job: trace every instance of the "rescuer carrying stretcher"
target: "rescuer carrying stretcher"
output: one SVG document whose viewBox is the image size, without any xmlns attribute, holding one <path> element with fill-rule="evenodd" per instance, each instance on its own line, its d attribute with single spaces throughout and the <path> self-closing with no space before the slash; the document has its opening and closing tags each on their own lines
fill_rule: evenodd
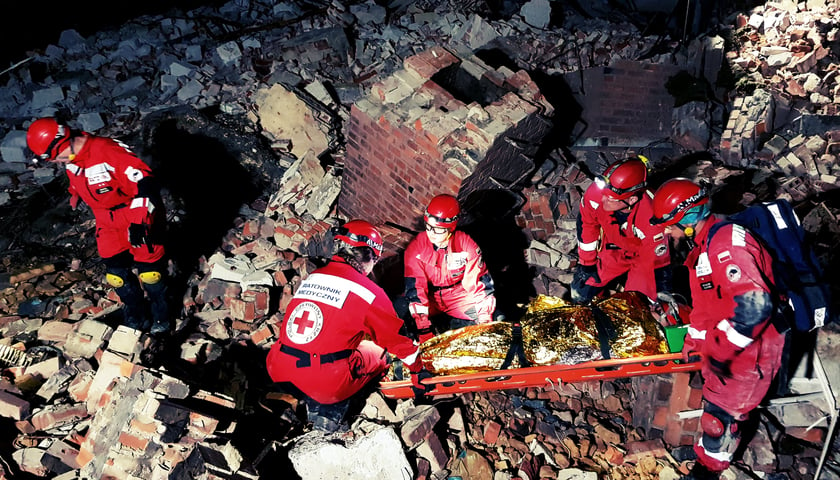
<svg viewBox="0 0 840 480">
<path fill-rule="evenodd" d="M 571 286 L 571 300 L 576 303 L 586 303 L 590 301 L 615 279 L 626 274 L 624 289 L 641 292 L 655 303 L 663 297 L 668 301 L 672 292 L 672 274 L 670 264 L 669 242 L 662 226 L 649 223 L 652 212 L 652 194 L 647 188 L 648 169 L 646 157 L 638 156 L 617 161 L 612 164 L 590 185 L 581 199 L 580 210 L 577 221 L 578 251 L 579 260 Z"/>
<path fill-rule="evenodd" d="M 469 325 L 488 323 L 499 317 L 496 307 L 495 289 L 493 281 L 483 260 L 481 250 L 477 244 L 467 233 L 456 229 L 461 215 L 461 206 L 453 195 L 442 194 L 433 197 L 424 213 L 425 231 L 417 235 L 407 247 L 404 256 L 405 278 L 405 299 L 408 303 L 408 309 L 415 325 L 418 338 L 422 342 L 434 336 L 434 322 L 443 323 L 438 326 L 439 330 L 455 329 Z"/>
</svg>

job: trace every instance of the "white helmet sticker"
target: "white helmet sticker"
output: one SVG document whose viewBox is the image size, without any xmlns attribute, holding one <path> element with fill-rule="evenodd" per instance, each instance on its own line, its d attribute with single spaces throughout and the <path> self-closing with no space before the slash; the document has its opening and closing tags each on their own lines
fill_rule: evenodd
<svg viewBox="0 0 840 480">
<path fill-rule="evenodd" d="M 288 339 L 297 344 L 306 344 L 316 339 L 323 327 L 324 323 L 323 313 L 316 303 L 308 302 L 303 302 L 296 306 L 289 317 L 285 328 L 285 332 Z"/>
</svg>

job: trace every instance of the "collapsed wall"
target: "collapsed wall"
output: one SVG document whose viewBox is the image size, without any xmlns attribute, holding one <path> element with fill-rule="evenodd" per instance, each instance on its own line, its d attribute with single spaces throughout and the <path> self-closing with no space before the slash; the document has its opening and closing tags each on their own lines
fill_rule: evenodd
<svg viewBox="0 0 840 480">
<path fill-rule="evenodd" d="M 462 202 L 480 191 L 511 187 L 528 179 L 535 168 L 533 154 L 550 130 L 553 107 L 544 99 L 537 86 L 524 71 L 514 72 L 503 67 L 494 70 L 475 56 L 461 58 L 441 47 L 435 47 L 405 59 L 403 69 L 373 86 L 369 95 L 354 103 L 347 129 L 347 151 L 338 211 L 349 218 L 364 218 L 376 224 L 389 222 L 412 228 L 422 217 L 423 208 L 433 196 L 442 193 L 457 194 Z"/>
</svg>

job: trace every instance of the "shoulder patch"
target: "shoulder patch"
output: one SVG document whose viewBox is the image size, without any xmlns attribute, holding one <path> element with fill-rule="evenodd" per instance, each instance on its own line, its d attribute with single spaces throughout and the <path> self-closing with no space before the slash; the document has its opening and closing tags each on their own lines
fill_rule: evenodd
<svg viewBox="0 0 840 480">
<path fill-rule="evenodd" d="M 139 182 L 140 180 L 144 178 L 144 173 L 140 170 L 131 166 L 126 168 L 124 173 L 128 180 L 135 183 Z"/>
<path fill-rule="evenodd" d="M 734 264 L 730 264 L 725 267 L 726 277 L 731 282 L 736 282 L 740 280 L 741 276 L 741 268 Z"/>
<path fill-rule="evenodd" d="M 290 315 L 285 327 L 285 332 L 288 339 L 297 344 L 307 344 L 314 340 L 319 334 L 323 328 L 324 324 L 324 316 L 319 306 L 312 302 L 306 301 L 297 305 Z"/>
<path fill-rule="evenodd" d="M 668 250 L 668 246 L 665 244 L 660 244 L 655 247 L 655 255 L 658 256 L 662 256 L 666 254 Z"/>
</svg>

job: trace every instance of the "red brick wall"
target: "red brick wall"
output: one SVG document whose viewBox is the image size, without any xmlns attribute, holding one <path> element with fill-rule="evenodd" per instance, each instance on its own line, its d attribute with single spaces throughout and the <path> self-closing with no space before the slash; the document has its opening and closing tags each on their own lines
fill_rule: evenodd
<svg viewBox="0 0 840 480">
<path fill-rule="evenodd" d="M 526 182 L 534 168 L 532 156 L 552 125 L 546 117 L 554 113 L 526 72 L 497 72 L 474 58 L 469 59 L 473 69 L 485 68 L 480 80 L 509 91 L 484 107 L 474 100 L 466 104 L 430 78 L 443 68 L 457 66 L 463 61 L 441 47 L 436 47 L 405 59 L 403 69 L 373 86 L 370 94 L 353 105 L 347 129 L 347 147 L 338 212 L 349 218 L 363 218 L 379 226 L 388 222 L 415 230 L 421 228 L 423 210 L 433 196 L 443 193 L 453 194 L 463 201 L 476 191 L 503 188 L 518 180 Z"/>
<path fill-rule="evenodd" d="M 583 107 L 582 116 L 587 128 L 582 135 L 582 139 L 592 139 L 607 138 L 610 145 L 639 145 L 663 138 L 670 137 L 674 99 L 667 91 L 665 85 L 669 77 L 678 73 L 681 68 L 673 65 L 656 64 L 626 60 L 621 60 L 610 66 L 584 70 L 582 84 L 577 87 L 580 91 L 576 98 Z M 568 76 L 570 83 L 582 83 L 573 77 L 581 74 L 577 72 Z"/>
<path fill-rule="evenodd" d="M 422 214 L 422 210 L 431 198 L 440 193 L 457 194 L 463 175 L 467 172 L 444 168 L 442 155 L 435 140 L 422 130 L 403 125 L 394 125 L 383 116 L 374 120 L 354 106 L 352 108 L 347 140 L 347 153 L 338 205 L 339 210 L 349 218 L 363 218 L 375 224 L 393 221 L 401 225 L 411 226 Z"/>
</svg>

